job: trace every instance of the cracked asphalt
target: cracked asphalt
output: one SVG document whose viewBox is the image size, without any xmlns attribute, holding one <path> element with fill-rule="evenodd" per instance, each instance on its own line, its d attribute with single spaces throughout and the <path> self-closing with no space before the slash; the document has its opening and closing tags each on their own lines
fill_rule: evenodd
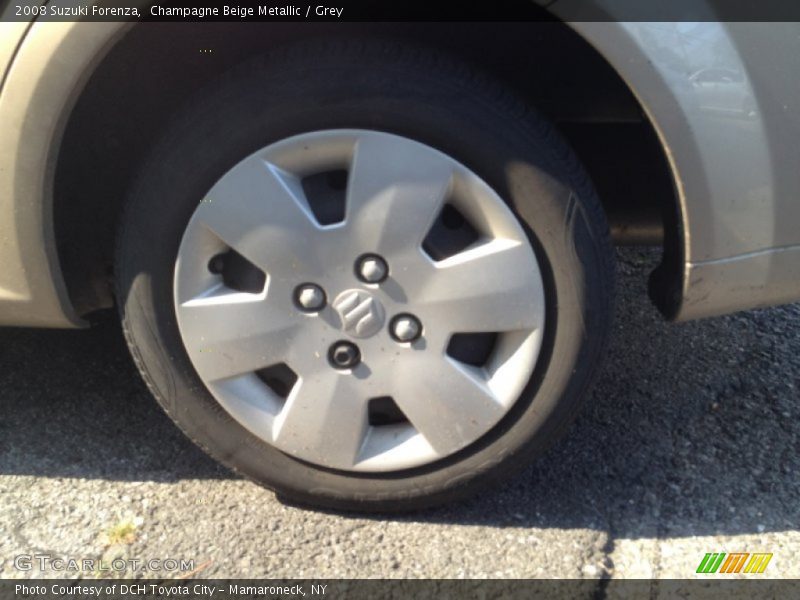
<svg viewBox="0 0 800 600">
<path fill-rule="evenodd" d="M 271 577 L 678 578 L 691 577 L 706 552 L 773 552 L 765 577 L 800 577 L 800 478 L 800 332 L 800 304 L 681 324 L 665 324 L 646 298 L 646 277 L 656 258 L 650 250 L 620 250 L 618 304 L 612 344 L 593 390 L 574 426 L 547 454 L 512 481 L 465 502 L 403 517 L 375 518 L 315 512 L 284 505 L 265 489 L 230 474 L 190 444 L 162 413 L 139 379 L 112 313 L 105 316 L 95 328 L 85 331 L 0 329 L 0 577 L 42 576 L 37 564 L 27 571 L 15 568 L 14 557 L 41 552 L 58 558 L 192 559 L 199 577 Z M 136 571 L 128 575 L 165 577 L 177 574 Z M 46 576 L 77 576 L 69 572 L 45 571 Z"/>
</svg>

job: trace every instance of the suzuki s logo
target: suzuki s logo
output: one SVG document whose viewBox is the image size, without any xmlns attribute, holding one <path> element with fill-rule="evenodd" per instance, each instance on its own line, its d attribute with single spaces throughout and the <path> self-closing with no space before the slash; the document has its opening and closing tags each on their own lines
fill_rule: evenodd
<svg viewBox="0 0 800 600">
<path fill-rule="evenodd" d="M 373 335 L 382 328 L 385 318 L 385 312 L 380 302 L 367 291 L 355 289 L 351 289 L 340 293 L 331 305 L 340 317 L 342 330 L 354 337 L 363 338 Z"/>
</svg>

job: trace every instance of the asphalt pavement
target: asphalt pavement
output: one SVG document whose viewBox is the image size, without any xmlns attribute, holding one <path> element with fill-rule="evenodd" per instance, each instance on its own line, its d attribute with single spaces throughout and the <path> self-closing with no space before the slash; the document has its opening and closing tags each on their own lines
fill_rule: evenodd
<svg viewBox="0 0 800 600">
<path fill-rule="evenodd" d="M 194 447 L 172 424 L 150 396 L 131 361 L 113 314 L 104 315 L 93 329 L 82 331 L 0 329 L 0 577 L 77 576 L 76 572 L 47 570 L 25 556 L 46 555 L 54 558 L 126 560 L 125 574 L 150 577 L 186 575 L 191 569 L 197 577 L 310 577 L 575 578 L 692 577 L 705 552 L 773 552 L 764 576 L 800 578 L 800 353 L 800 304 L 681 324 L 666 324 L 646 298 L 646 278 L 656 256 L 652 252 L 630 248 L 620 252 L 617 313 L 612 344 L 585 408 L 569 432 L 544 456 L 515 479 L 464 502 L 411 515 L 384 518 L 317 512 L 284 505 L 271 492 L 231 474 Z M 171 559 L 190 561 L 183 572 L 141 571 L 133 562 Z"/>
</svg>

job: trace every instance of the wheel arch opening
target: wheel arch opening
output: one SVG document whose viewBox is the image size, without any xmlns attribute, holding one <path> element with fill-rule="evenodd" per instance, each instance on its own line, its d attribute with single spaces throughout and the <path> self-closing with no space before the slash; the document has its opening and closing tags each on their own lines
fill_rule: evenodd
<svg viewBox="0 0 800 600">
<path fill-rule="evenodd" d="M 651 296 L 666 315 L 680 290 L 682 245 L 678 202 L 670 169 L 662 145 L 636 98 L 607 61 L 569 26 L 552 20 L 534 23 L 314 23 L 305 25 L 268 23 L 142 23 L 131 27 L 96 67 L 70 113 L 58 153 L 54 179 L 53 215 L 57 250 L 71 302 L 80 316 L 113 305 L 112 267 L 117 224 L 127 190 L 146 155 L 171 117 L 209 82 L 237 64 L 281 45 L 315 37 L 342 36 L 391 37 L 453 55 L 501 79 L 555 124 L 579 156 L 599 192 L 615 243 L 660 246 L 664 250 L 659 279 L 664 284 L 651 287 Z"/>
</svg>

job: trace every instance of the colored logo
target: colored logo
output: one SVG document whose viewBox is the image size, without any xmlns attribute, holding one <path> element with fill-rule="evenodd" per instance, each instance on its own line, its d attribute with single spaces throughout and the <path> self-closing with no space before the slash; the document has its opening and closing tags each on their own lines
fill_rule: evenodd
<svg viewBox="0 0 800 600">
<path fill-rule="evenodd" d="M 731 574 L 743 572 L 744 573 L 763 573 L 770 561 L 773 555 L 772 553 L 707 553 L 700 563 L 696 571 L 697 573 L 708 574 Z"/>
</svg>

